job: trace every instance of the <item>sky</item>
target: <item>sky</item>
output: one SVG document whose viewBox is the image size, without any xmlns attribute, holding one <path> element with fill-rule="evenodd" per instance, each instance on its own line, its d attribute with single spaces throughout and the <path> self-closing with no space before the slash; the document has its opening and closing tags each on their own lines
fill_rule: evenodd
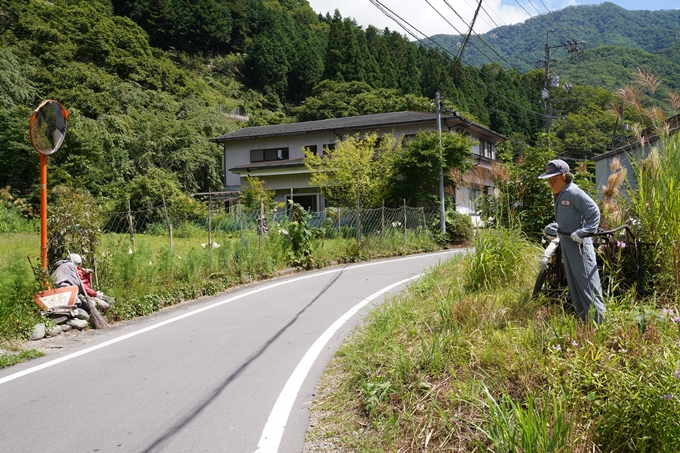
<svg viewBox="0 0 680 453">
<path fill-rule="evenodd" d="M 430 36 L 437 34 L 466 34 L 475 10 L 478 4 L 478 0 L 372 0 L 378 1 L 409 23 L 421 33 L 417 37 Z M 602 4 L 603 0 L 484 0 L 473 30 L 477 33 L 484 33 L 499 26 L 515 24 L 552 11 L 560 10 L 568 6 Z M 383 13 L 369 0 L 308 0 L 310 5 L 315 12 L 323 14 L 327 12 L 333 15 L 335 8 L 339 10 L 343 18 L 348 17 L 354 18 L 358 24 L 365 28 L 369 25 L 373 25 L 380 29 L 387 27 L 391 30 L 407 34 L 398 24 Z M 628 10 L 649 10 L 680 9 L 680 2 L 676 0 L 608 0 Z"/>
</svg>

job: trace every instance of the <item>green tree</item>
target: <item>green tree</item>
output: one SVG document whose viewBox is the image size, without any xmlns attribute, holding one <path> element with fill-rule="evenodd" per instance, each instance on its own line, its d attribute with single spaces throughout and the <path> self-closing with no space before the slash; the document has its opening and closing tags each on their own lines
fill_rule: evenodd
<svg viewBox="0 0 680 453">
<path fill-rule="evenodd" d="M 379 139 L 376 133 L 368 133 L 362 139 L 358 135 L 346 136 L 344 140 L 337 143 L 335 150 L 328 150 L 327 155 L 322 157 L 305 149 L 305 165 L 312 173 L 310 180 L 310 185 L 317 186 L 322 194 L 333 204 L 337 206 L 356 207 L 354 206 L 369 207 L 379 206 L 389 194 L 390 178 L 394 168 L 393 163 L 397 150 L 397 143 L 394 137 L 388 134 Z"/>
<path fill-rule="evenodd" d="M 470 160 L 471 148 L 473 143 L 469 137 L 460 133 L 442 133 L 442 157 L 440 158 L 439 136 L 436 130 L 418 133 L 415 138 L 404 146 L 404 150 L 396 156 L 395 167 L 393 177 L 392 198 L 396 200 L 407 199 L 411 204 L 423 200 L 428 200 L 434 203 L 438 200 L 439 186 L 439 169 L 457 168 L 463 174 L 471 165 Z M 450 179 L 447 185 L 451 185 Z"/>
<path fill-rule="evenodd" d="M 332 20 L 329 33 L 323 74 L 324 78 L 341 82 L 366 81 L 366 75 L 364 58 L 367 58 L 370 65 L 370 55 L 362 56 L 362 42 L 365 38 L 363 30 L 350 18 L 343 19 L 338 10 L 336 10 Z M 376 70 L 372 65 L 371 70 Z M 372 73 L 372 78 L 376 75 Z"/>
<path fill-rule="evenodd" d="M 526 147 L 519 156 L 514 156 L 510 146 L 501 147 L 498 151 L 501 162 L 500 166 L 494 169 L 495 193 L 485 195 L 482 204 L 482 218 L 494 220 L 490 222 L 508 227 L 519 227 L 528 235 L 538 237 L 548 223 L 554 222 L 553 197 L 551 190 L 543 180 L 536 177 L 544 172 L 546 163 L 555 158 L 555 153 L 546 147 Z"/>
<path fill-rule="evenodd" d="M 299 120 L 306 121 L 380 113 L 385 113 L 410 110 L 425 111 L 431 111 L 433 108 L 431 100 L 420 96 L 412 95 L 401 95 L 397 89 L 372 89 L 370 85 L 364 82 L 337 82 L 329 80 L 324 80 L 315 87 L 301 106 L 291 109 L 293 113 L 297 115 Z"/>
<path fill-rule="evenodd" d="M 276 194 L 275 190 L 268 189 L 265 185 L 264 181 L 256 177 L 247 176 L 247 185 L 240 191 L 240 195 L 246 207 L 251 210 L 260 209 L 261 204 L 263 204 L 265 210 L 270 210 L 274 205 L 274 198 Z"/>
</svg>

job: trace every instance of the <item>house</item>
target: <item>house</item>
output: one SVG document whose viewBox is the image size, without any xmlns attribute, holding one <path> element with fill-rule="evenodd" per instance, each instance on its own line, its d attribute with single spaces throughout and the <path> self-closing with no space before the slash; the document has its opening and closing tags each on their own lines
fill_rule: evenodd
<svg viewBox="0 0 680 453">
<path fill-rule="evenodd" d="M 630 190 L 635 190 L 637 187 L 635 176 L 635 171 L 632 162 L 641 161 L 647 157 L 660 138 L 656 133 L 653 128 L 647 128 L 639 134 L 645 140 L 637 142 L 637 136 L 635 141 L 610 151 L 594 157 L 592 159 L 595 163 L 596 188 L 599 190 L 604 186 L 608 185 L 608 179 L 611 173 L 610 165 L 615 158 L 619 158 L 621 164 L 627 172 L 627 181 Z M 677 115 L 666 121 L 669 133 L 671 135 L 680 131 L 680 115 Z"/>
<path fill-rule="evenodd" d="M 321 154 L 326 149 L 332 149 L 347 136 L 375 132 L 380 136 L 390 133 L 399 138 L 407 140 L 422 131 L 437 130 L 437 113 L 406 111 L 267 126 L 249 127 L 210 139 L 224 146 L 224 181 L 225 191 L 238 191 L 248 175 L 262 179 L 269 188 L 276 191 L 276 200 L 284 202 L 291 198 L 304 207 L 313 211 L 321 211 L 327 204 L 317 188 L 309 185 L 310 171 L 303 165 L 304 147 Z M 496 159 L 495 144 L 505 140 L 503 136 L 480 125 L 465 119 L 456 113 L 441 115 L 442 133 L 463 131 L 478 142 L 472 150 L 473 165 L 488 167 Z M 487 180 L 475 187 L 465 188 L 456 192 L 456 201 L 459 211 L 466 213 L 474 211 L 474 201 L 482 190 L 493 185 L 493 181 Z"/>
</svg>

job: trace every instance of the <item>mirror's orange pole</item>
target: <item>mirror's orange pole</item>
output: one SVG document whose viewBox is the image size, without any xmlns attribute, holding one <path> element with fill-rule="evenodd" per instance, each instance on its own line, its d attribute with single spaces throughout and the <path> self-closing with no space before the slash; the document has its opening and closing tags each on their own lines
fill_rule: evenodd
<svg viewBox="0 0 680 453">
<path fill-rule="evenodd" d="M 47 259 L 47 156 L 41 153 L 40 156 L 40 186 L 41 208 L 40 224 L 41 238 L 41 257 L 43 269 L 47 270 L 48 266 Z"/>
</svg>

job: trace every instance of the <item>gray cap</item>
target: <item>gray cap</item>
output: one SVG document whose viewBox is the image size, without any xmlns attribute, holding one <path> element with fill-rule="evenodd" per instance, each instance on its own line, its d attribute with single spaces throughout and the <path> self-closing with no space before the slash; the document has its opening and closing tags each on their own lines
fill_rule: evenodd
<svg viewBox="0 0 680 453">
<path fill-rule="evenodd" d="M 545 172 L 537 178 L 542 179 L 546 179 L 556 175 L 565 174 L 569 173 L 569 166 L 565 161 L 558 159 L 550 161 L 546 166 Z"/>
<path fill-rule="evenodd" d="M 82 264 L 82 259 L 80 255 L 78 254 L 70 254 L 69 256 L 73 263 L 77 265 Z"/>
</svg>

